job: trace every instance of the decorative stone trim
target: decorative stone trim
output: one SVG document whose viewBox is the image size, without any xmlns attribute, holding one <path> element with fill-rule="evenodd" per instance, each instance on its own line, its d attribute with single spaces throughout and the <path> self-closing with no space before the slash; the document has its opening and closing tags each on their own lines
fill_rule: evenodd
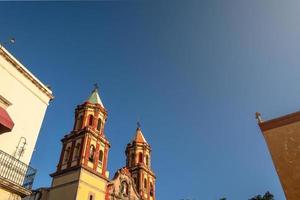
<svg viewBox="0 0 300 200">
<path fill-rule="evenodd" d="M 12 105 L 12 103 L 10 102 L 5 98 L 1 95 L 0 96 L 0 106 L 2 106 L 3 104 L 5 110 L 8 106 Z"/>
</svg>

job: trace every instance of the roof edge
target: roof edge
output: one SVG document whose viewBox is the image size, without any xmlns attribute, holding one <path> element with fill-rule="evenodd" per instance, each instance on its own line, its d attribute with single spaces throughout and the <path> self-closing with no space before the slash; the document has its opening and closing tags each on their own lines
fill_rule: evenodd
<svg viewBox="0 0 300 200">
<path fill-rule="evenodd" d="M 292 123 L 299 122 L 300 122 L 300 111 L 292 113 L 291 113 L 280 117 L 258 123 L 261 130 L 261 131 L 265 131 L 276 128 L 284 126 Z"/>
<path fill-rule="evenodd" d="M 22 64 L 11 54 L 0 44 L 0 55 L 3 55 L 6 59 L 8 61 L 22 74 L 36 86 L 41 91 L 48 96 L 50 100 L 54 99 L 54 97 L 51 90 L 47 87 L 35 76 Z"/>
</svg>

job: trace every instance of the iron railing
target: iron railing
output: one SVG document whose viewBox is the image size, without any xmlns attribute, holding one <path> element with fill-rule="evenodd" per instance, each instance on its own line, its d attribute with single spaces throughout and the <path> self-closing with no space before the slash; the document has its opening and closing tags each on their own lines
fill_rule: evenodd
<svg viewBox="0 0 300 200">
<path fill-rule="evenodd" d="M 0 178 L 5 179 L 16 184 L 25 188 L 30 189 L 32 188 L 32 186 L 36 172 L 36 170 L 29 166 L 12 156 L 0 150 Z"/>
</svg>

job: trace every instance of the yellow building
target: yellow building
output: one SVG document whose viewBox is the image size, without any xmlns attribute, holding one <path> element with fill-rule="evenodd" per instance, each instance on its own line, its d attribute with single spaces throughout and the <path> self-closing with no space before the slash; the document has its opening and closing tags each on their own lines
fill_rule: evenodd
<svg viewBox="0 0 300 200">
<path fill-rule="evenodd" d="M 0 200 L 18 200 L 31 193 L 31 188 L 36 170 L 29 166 L 29 164 L 44 117 L 49 101 L 53 99 L 52 91 L 47 87 L 0 44 Z"/>
<path fill-rule="evenodd" d="M 259 113 L 256 114 L 258 121 L 259 126 L 262 132 L 268 147 L 274 164 L 282 186 L 287 200 L 300 200 L 300 112 L 293 113 L 273 119 L 265 121 L 262 120 Z"/>
<path fill-rule="evenodd" d="M 127 146 L 126 151 L 126 166 L 118 170 L 111 181 L 109 178 L 109 174 L 107 170 L 108 156 L 110 145 L 104 130 L 107 117 L 107 112 L 99 96 L 97 88 L 95 88 L 87 101 L 77 107 L 75 111 L 75 120 L 73 130 L 62 139 L 62 149 L 57 169 L 51 176 L 53 178 L 51 187 L 34 191 L 34 194 L 26 198 L 27 200 L 34 199 L 38 196 L 43 200 L 115 200 L 120 199 L 143 200 L 155 200 L 155 176 L 151 168 L 151 147 L 146 141 L 140 127 L 137 128 L 134 137 Z"/>
</svg>

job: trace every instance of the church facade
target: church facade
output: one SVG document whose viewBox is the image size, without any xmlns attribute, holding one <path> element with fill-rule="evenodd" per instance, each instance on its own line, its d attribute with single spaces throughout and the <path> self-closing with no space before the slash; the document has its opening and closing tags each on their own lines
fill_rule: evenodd
<svg viewBox="0 0 300 200">
<path fill-rule="evenodd" d="M 104 129 L 107 118 L 107 112 L 100 98 L 96 87 L 87 101 L 77 107 L 75 111 L 75 120 L 73 130 L 62 138 L 62 149 L 56 171 L 50 175 L 52 178 L 52 183 L 50 188 L 44 188 L 33 191 L 32 195 L 26 198 L 26 200 L 36 199 L 43 200 L 139 200 L 155 200 L 155 184 L 156 178 L 151 166 L 151 148 L 144 137 L 140 126 L 137 127 L 134 138 L 127 144 L 125 152 L 126 156 L 126 165 L 118 170 L 110 181 L 107 169 L 110 145 L 108 138 L 106 137 Z"/>
</svg>

